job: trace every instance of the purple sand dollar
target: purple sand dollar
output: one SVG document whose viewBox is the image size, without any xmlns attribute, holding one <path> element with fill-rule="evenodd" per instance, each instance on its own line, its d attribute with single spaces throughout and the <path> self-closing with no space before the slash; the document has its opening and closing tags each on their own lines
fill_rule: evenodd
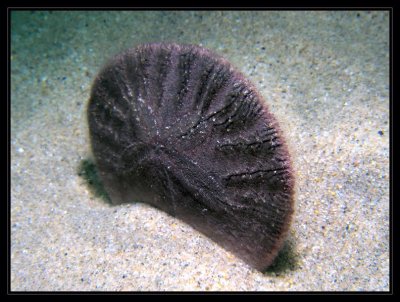
<svg viewBox="0 0 400 302">
<path fill-rule="evenodd" d="M 269 112 L 263 100 L 252 84 L 226 60 L 210 51 L 199 46 L 159 43 L 141 45 L 116 56 L 100 71 L 93 85 L 87 111 L 92 148 L 101 180 L 114 204 L 137 201 L 148 203 L 189 224 L 257 269 L 262 271 L 270 265 L 281 248 L 288 232 L 294 207 L 294 178 L 289 153 L 276 120 Z"/>
</svg>

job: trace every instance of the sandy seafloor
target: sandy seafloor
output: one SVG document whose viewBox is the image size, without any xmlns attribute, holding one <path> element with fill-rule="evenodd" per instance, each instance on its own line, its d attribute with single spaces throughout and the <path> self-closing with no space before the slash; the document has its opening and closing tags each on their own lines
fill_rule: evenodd
<svg viewBox="0 0 400 302">
<path fill-rule="evenodd" d="M 281 291 L 388 291 L 390 282 L 389 233 L 389 12 L 346 11 L 328 12 L 321 11 L 193 12 L 183 11 L 45 12 L 14 11 L 11 15 L 11 199 L 10 207 L 11 290 L 20 291 Z M 152 41 L 169 41 L 198 44 L 211 49 L 224 56 L 253 82 L 265 98 L 270 110 L 278 119 L 290 146 L 297 178 L 295 214 L 289 237 L 290 248 L 277 267 L 263 274 L 253 269 L 186 224 L 142 203 L 112 206 L 99 197 L 79 173 L 82 162 L 91 160 L 86 113 L 86 106 L 94 76 L 110 56 L 129 47 Z"/>
</svg>

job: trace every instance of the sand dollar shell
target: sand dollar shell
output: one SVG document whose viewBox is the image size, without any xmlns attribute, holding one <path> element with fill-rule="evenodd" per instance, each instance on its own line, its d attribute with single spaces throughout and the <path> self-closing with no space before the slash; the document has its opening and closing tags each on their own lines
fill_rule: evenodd
<svg viewBox="0 0 400 302">
<path fill-rule="evenodd" d="M 293 210 L 293 185 L 294 181 L 289 155 L 275 118 L 269 113 L 264 102 L 253 86 L 223 58 L 204 48 L 190 45 L 156 43 L 142 45 L 114 57 L 100 72 L 94 82 L 88 107 L 88 118 L 92 148 L 101 178 L 113 203 L 140 201 L 148 203 L 188 223 L 243 259 L 256 268 L 262 270 L 269 266 L 281 247 L 289 226 Z"/>
</svg>

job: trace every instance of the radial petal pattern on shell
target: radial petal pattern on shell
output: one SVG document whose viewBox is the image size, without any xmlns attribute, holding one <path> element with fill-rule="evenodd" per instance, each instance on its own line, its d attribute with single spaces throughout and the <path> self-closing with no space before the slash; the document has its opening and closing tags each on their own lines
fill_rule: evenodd
<svg viewBox="0 0 400 302">
<path fill-rule="evenodd" d="M 142 45 L 114 57 L 101 71 L 95 80 L 88 107 L 88 119 L 92 147 L 100 175 L 113 203 L 140 201 L 148 203 L 188 223 L 243 259 L 256 268 L 262 270 L 270 265 L 282 245 L 288 230 L 293 210 L 293 195 L 294 179 L 289 154 L 276 120 L 269 112 L 263 100 L 252 84 L 248 81 L 223 58 L 199 46 L 158 43 Z"/>
</svg>

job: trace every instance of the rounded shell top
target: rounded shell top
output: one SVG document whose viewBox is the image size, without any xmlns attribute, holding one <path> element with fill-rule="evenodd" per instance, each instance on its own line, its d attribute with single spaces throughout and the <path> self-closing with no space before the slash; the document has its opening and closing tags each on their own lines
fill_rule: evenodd
<svg viewBox="0 0 400 302">
<path fill-rule="evenodd" d="M 258 269 L 263 269 L 270 265 L 280 248 L 288 230 L 293 210 L 293 195 L 294 179 L 288 151 L 276 121 L 253 86 L 224 59 L 210 51 L 199 46 L 160 43 L 142 45 L 116 56 L 101 70 L 94 83 L 88 107 L 88 119 L 92 147 L 100 175 L 113 203 L 140 201 L 149 203 L 183 220 L 233 252 Z"/>
</svg>

